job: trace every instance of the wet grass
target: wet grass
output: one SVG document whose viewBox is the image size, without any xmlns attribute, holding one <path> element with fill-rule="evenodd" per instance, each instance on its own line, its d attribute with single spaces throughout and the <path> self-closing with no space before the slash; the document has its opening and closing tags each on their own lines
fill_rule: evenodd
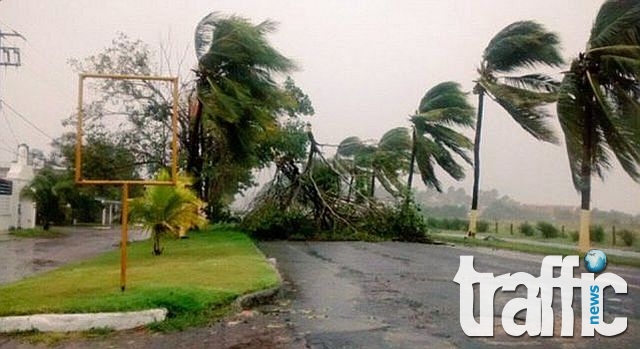
<svg viewBox="0 0 640 349">
<path fill-rule="evenodd" d="M 129 258 L 126 291 L 120 292 L 120 251 L 113 251 L 79 263 L 71 264 L 55 270 L 0 287 L 0 316 L 45 313 L 74 313 L 128 311 L 162 307 L 169 309 L 168 318 L 165 324 L 156 326 L 160 330 L 173 330 L 201 324 L 227 306 L 240 295 L 277 285 L 279 281 L 275 272 L 249 238 L 244 234 L 228 229 L 213 229 L 190 235 L 190 239 L 164 240 L 164 255 L 153 257 L 151 241 L 131 243 L 128 249 Z"/>
<path fill-rule="evenodd" d="M 510 250 L 528 253 L 544 255 L 560 255 L 564 256 L 578 254 L 577 250 L 573 248 L 564 248 L 553 246 L 545 246 L 522 243 L 515 243 L 510 241 L 492 240 L 485 240 L 481 238 L 471 239 L 467 239 L 463 237 L 457 237 L 445 235 L 435 234 L 431 236 L 437 241 L 448 242 L 464 246 L 475 247 L 485 247 L 499 249 Z M 615 265 L 623 265 L 636 267 L 640 267 L 640 259 L 636 258 L 617 256 L 609 254 L 607 258 L 608 263 Z"/>
<path fill-rule="evenodd" d="M 44 230 L 41 228 L 30 228 L 26 229 L 14 229 L 9 232 L 10 235 L 23 238 L 55 238 L 64 237 L 68 235 L 64 233 L 56 230 L 49 229 L 51 230 Z"/>
</svg>

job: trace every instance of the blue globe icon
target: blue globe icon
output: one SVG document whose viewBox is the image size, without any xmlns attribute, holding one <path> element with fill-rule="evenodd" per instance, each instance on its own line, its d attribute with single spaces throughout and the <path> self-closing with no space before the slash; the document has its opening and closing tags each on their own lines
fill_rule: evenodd
<svg viewBox="0 0 640 349">
<path fill-rule="evenodd" d="M 597 273 L 602 272 L 606 268 L 607 264 L 607 260 L 606 255 L 602 250 L 593 249 L 585 254 L 584 258 L 585 266 L 586 270 L 592 273 Z"/>
</svg>

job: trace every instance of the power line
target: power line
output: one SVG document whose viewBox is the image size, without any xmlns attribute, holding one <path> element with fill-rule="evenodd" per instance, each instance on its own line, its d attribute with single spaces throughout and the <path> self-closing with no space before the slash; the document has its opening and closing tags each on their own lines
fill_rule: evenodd
<svg viewBox="0 0 640 349">
<path fill-rule="evenodd" d="M 7 124 L 7 128 L 8 128 L 16 144 L 18 144 L 20 143 L 13 129 L 6 114 L 3 109 L 0 109 L 0 113 L 1 111 Z M 1 141 L 4 143 L 4 140 Z M 1 108 L 1 103 L 0 106 Z"/>
<path fill-rule="evenodd" d="M 12 148 L 18 145 L 19 144 L 16 140 L 16 144 L 14 145 L 13 145 L 9 143 L 3 137 L 1 138 L 0 139 L 0 145 L 3 145 L 8 148 Z"/>
<path fill-rule="evenodd" d="M 25 122 L 46 137 L 53 141 L 55 139 L 49 135 L 44 131 L 19 112 L 9 104 L 3 99 L 0 99 L 0 103 L 7 107 L 10 110 L 17 116 L 19 117 Z"/>
<path fill-rule="evenodd" d="M 14 155 L 18 155 L 17 151 L 16 150 L 12 150 L 9 148 L 5 146 L 0 146 L 0 151 L 2 151 L 13 154 Z"/>
<path fill-rule="evenodd" d="M 0 18 L 0 24 L 4 25 L 6 27 L 10 30 L 14 32 L 18 32 L 18 31 L 8 24 L 2 20 Z M 26 39 L 25 40 L 26 42 Z"/>
</svg>

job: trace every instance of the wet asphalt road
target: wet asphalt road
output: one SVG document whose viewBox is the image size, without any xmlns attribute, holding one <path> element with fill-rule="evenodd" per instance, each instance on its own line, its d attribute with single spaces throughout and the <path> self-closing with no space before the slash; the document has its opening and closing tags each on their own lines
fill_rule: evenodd
<svg viewBox="0 0 640 349">
<path fill-rule="evenodd" d="M 606 271 L 620 275 L 629 284 L 627 296 L 605 293 L 607 316 L 628 317 L 627 331 L 617 337 L 580 337 L 580 300 L 578 288 L 574 293 L 575 321 L 574 338 L 563 338 L 558 335 L 551 338 L 530 337 L 526 334 L 517 338 L 506 335 L 499 324 L 499 314 L 495 320 L 494 337 L 466 337 L 459 324 L 459 286 L 452 281 L 458 269 L 460 255 L 474 255 L 476 272 L 492 272 L 496 276 L 505 273 L 526 272 L 536 277 L 540 274 L 540 265 L 543 257 L 513 252 L 471 249 L 455 247 L 387 242 L 383 243 L 343 242 L 267 242 L 259 245 L 266 255 L 277 259 L 279 268 L 287 281 L 292 303 L 290 310 L 295 336 L 311 348 L 461 348 L 515 347 L 524 348 L 555 347 L 576 348 L 640 348 L 640 274 L 639 269 L 609 266 Z M 523 296 L 526 289 L 522 286 L 513 294 L 504 294 L 499 290 L 496 294 L 494 313 L 501 314 L 504 303 L 516 296 Z M 554 297 L 555 331 L 560 331 L 559 293 Z M 576 276 L 584 270 L 575 269 Z"/>
</svg>

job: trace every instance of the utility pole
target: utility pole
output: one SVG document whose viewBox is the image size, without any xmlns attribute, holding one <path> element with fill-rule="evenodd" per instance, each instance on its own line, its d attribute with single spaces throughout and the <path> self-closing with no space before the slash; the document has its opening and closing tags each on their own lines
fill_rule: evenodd
<svg viewBox="0 0 640 349">
<path fill-rule="evenodd" d="M 3 46 L 2 40 L 6 37 L 17 37 L 26 40 L 22 35 L 14 31 L 10 33 L 5 33 L 0 30 L 0 66 L 12 66 L 17 67 L 21 65 L 20 48 L 16 47 L 7 46 Z"/>
<path fill-rule="evenodd" d="M 20 34 L 14 30 L 10 33 L 1 32 L 3 31 L 0 27 L 0 67 L 4 66 L 5 68 L 10 66 L 18 68 L 17 67 L 21 66 L 21 61 L 20 48 L 11 46 L 3 46 L 3 39 L 7 37 L 16 37 L 26 41 L 26 39 Z M 0 87 L 0 98 L 2 94 L 1 86 Z M 0 110 L 2 110 L 2 103 L 0 103 Z M 1 98 L 0 102 L 2 102 Z"/>
</svg>

